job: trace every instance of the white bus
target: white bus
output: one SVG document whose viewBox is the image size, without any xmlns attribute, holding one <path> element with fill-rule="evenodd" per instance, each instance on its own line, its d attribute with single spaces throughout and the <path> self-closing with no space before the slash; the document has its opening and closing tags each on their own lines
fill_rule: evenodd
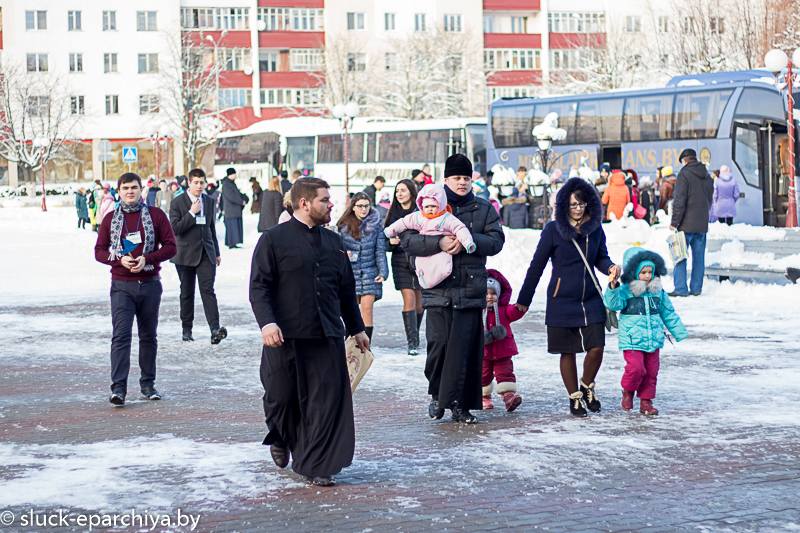
<svg viewBox="0 0 800 533">
<path fill-rule="evenodd" d="M 416 120 L 380 117 L 357 117 L 349 131 L 349 184 L 351 192 L 358 191 L 372 183 L 377 175 L 383 176 L 391 187 L 399 180 L 411 177 L 411 171 L 429 163 L 435 179 L 442 180 L 445 158 L 455 153 L 463 153 L 471 159 L 475 170 L 484 175 L 486 170 L 486 118 L 459 118 Z M 335 190 L 338 195 L 344 192 L 345 184 L 344 132 L 338 120 L 318 117 L 292 117 L 259 122 L 245 129 L 220 134 L 216 143 L 214 176 L 224 176 L 226 167 L 234 167 L 241 178 L 258 177 L 265 187 L 267 179 L 286 169 L 290 176 L 294 170 L 325 179 Z"/>
</svg>

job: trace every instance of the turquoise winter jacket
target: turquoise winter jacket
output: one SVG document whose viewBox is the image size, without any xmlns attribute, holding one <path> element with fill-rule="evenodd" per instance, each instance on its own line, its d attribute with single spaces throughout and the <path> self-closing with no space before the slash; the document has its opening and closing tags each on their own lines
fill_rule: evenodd
<svg viewBox="0 0 800 533">
<path fill-rule="evenodd" d="M 656 277 L 647 284 L 642 281 L 634 280 L 615 289 L 608 288 L 604 295 L 605 305 L 610 309 L 621 312 L 619 318 L 619 349 L 624 350 L 632 350 L 650 352 L 663 348 L 665 338 L 664 329 L 665 325 L 678 342 L 688 337 L 688 332 L 675 311 L 666 292 L 662 289 L 660 277 Z"/>
</svg>

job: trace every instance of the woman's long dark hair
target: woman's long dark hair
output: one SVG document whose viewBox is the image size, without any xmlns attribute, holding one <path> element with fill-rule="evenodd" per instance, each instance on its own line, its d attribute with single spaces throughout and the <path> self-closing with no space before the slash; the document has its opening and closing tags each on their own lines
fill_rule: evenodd
<svg viewBox="0 0 800 533">
<path fill-rule="evenodd" d="M 403 208 L 396 196 L 397 186 L 401 184 L 405 185 L 409 191 L 411 196 L 410 200 L 411 202 L 411 210 L 413 211 L 416 201 L 418 192 L 416 183 L 410 179 L 403 179 L 396 184 L 391 205 L 387 214 L 387 216 L 384 222 L 384 227 L 388 227 L 395 220 L 389 221 L 392 217 L 392 213 L 399 213 L 403 211 Z"/>
<path fill-rule="evenodd" d="M 373 209 L 370 198 L 364 192 L 358 192 L 353 195 L 344 213 L 338 221 L 337 224 L 337 229 L 341 230 L 343 226 L 347 226 L 349 231 L 349 235 L 356 240 L 360 240 L 361 236 L 360 229 L 361 219 L 360 221 L 354 212 L 354 205 L 360 200 L 367 200 L 370 204 L 370 209 L 365 217 L 369 215 Z"/>
</svg>

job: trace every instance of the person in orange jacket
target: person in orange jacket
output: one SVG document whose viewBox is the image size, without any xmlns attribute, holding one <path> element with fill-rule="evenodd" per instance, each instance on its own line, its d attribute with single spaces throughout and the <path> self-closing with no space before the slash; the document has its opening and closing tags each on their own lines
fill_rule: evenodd
<svg viewBox="0 0 800 533">
<path fill-rule="evenodd" d="M 602 203 L 607 205 L 607 219 L 610 219 L 610 214 L 613 213 L 618 221 L 623 217 L 625 208 L 631 201 L 631 197 L 629 189 L 625 184 L 625 174 L 620 170 L 616 169 L 612 173 L 609 184 L 602 197 Z"/>
</svg>

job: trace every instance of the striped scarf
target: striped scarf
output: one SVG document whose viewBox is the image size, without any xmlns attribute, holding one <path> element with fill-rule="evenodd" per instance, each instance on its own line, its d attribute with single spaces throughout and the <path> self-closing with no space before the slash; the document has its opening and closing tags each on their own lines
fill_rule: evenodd
<svg viewBox="0 0 800 533">
<path fill-rule="evenodd" d="M 154 227 L 149 210 L 141 198 L 136 204 L 129 205 L 120 200 L 113 213 L 110 229 L 110 239 L 111 243 L 109 261 L 121 259 L 123 247 L 122 240 L 122 232 L 125 222 L 124 213 L 133 213 L 141 211 L 141 222 L 145 232 L 144 248 L 142 254 L 143 256 L 152 253 L 155 248 L 155 234 Z M 144 271 L 149 271 L 154 270 L 154 266 L 149 264 L 144 267 Z"/>
</svg>

